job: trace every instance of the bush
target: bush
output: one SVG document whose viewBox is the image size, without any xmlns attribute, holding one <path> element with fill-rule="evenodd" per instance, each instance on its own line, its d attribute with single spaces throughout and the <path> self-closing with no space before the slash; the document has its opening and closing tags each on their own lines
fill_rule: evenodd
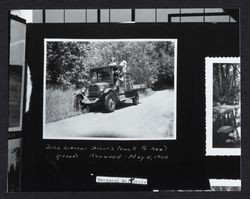
<svg viewBox="0 0 250 199">
<path fill-rule="evenodd" d="M 46 93 L 46 123 L 54 122 L 57 121 L 81 114 L 81 112 L 76 112 L 75 113 L 73 103 L 74 105 L 74 99 L 76 90 L 72 89 L 68 89 L 66 90 L 62 88 L 57 88 L 55 89 L 51 88 L 47 88 Z"/>
</svg>

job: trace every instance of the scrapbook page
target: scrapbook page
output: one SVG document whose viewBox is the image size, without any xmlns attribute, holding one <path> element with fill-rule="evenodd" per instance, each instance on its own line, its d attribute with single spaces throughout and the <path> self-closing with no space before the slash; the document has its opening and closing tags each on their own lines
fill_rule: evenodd
<svg viewBox="0 0 250 199">
<path fill-rule="evenodd" d="M 25 43 L 25 63 L 22 70 L 14 70 L 19 64 L 11 65 L 10 78 L 22 83 L 10 88 L 16 101 L 23 105 L 20 109 L 10 109 L 10 121 L 23 119 L 18 124 L 23 127 L 17 131 L 22 135 L 21 150 L 13 149 L 9 144 L 9 164 L 21 167 L 17 178 L 20 185 L 19 189 L 10 189 L 7 191 L 36 192 L 132 191 L 241 191 L 241 78 L 239 26 L 239 9 L 234 9 L 231 13 L 226 9 L 179 9 L 183 12 L 177 12 L 172 9 L 128 9 L 118 13 L 114 8 L 107 12 L 100 10 L 61 10 L 32 10 L 33 16 L 43 13 L 43 23 L 30 22 L 26 24 Z M 21 159 L 22 164 L 13 163 L 13 153 Z M 152 15 L 155 21 L 145 20 Z M 127 21 L 127 16 L 131 17 L 133 23 Z M 14 101 L 10 96 L 10 108 Z M 104 20 L 107 13 L 109 21 Z"/>
</svg>

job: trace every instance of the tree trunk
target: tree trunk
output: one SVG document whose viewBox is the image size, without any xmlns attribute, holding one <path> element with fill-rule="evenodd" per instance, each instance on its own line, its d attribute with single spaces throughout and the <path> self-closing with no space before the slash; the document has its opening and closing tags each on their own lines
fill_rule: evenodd
<svg viewBox="0 0 250 199">
<path fill-rule="evenodd" d="M 222 76 L 222 69 L 221 71 L 222 67 L 221 69 L 222 65 L 220 63 L 218 68 L 219 70 L 219 94 L 220 96 L 223 95 L 223 89 Z"/>
</svg>

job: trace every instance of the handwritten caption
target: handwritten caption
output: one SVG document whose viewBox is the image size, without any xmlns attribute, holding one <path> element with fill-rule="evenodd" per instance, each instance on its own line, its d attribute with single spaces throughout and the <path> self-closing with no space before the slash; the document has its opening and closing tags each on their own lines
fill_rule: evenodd
<svg viewBox="0 0 250 199">
<path fill-rule="evenodd" d="M 144 145 L 140 146 L 132 146 L 126 147 L 118 145 L 119 146 L 108 146 L 94 145 L 89 147 L 73 146 L 66 145 L 62 146 L 47 144 L 45 147 L 46 150 L 55 152 L 55 156 L 56 160 L 69 159 L 73 160 L 79 158 L 82 152 L 86 152 L 85 153 L 89 159 L 95 159 L 116 160 L 120 160 L 124 159 L 138 161 L 138 162 L 158 160 L 167 160 L 169 156 L 165 153 L 168 151 L 168 147 L 166 145 L 156 146 L 148 146 Z"/>
</svg>

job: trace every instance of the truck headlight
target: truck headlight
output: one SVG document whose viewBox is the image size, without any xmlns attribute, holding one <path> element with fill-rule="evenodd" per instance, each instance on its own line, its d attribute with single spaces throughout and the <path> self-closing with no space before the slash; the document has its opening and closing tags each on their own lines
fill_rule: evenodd
<svg viewBox="0 0 250 199">
<path fill-rule="evenodd" d="M 81 90 L 82 93 L 86 93 L 87 90 L 84 86 Z"/>
<path fill-rule="evenodd" d="M 106 87 L 100 87 L 100 92 L 103 92 L 105 88 Z"/>
</svg>

